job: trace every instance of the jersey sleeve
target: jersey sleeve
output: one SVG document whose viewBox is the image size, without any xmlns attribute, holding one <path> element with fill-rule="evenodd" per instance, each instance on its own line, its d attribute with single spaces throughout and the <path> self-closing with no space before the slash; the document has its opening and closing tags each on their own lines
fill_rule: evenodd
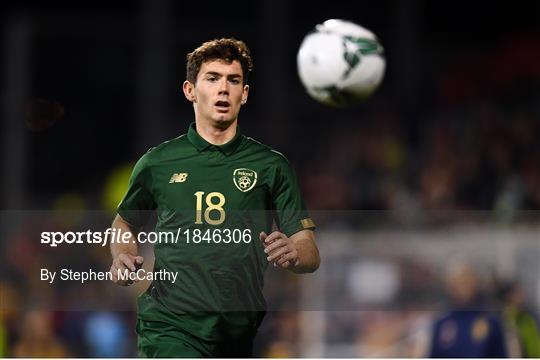
<svg viewBox="0 0 540 360">
<path fill-rule="evenodd" d="M 315 229 L 315 225 L 313 221 L 310 217 L 306 209 L 294 171 L 286 159 L 282 157 L 276 171 L 276 177 L 272 195 L 272 199 L 275 212 L 275 220 L 279 230 L 289 236 L 299 231 L 306 229 Z"/>
<path fill-rule="evenodd" d="M 120 203 L 117 209 L 118 214 L 127 222 L 131 225 L 137 227 L 143 226 L 147 221 L 151 211 L 156 208 L 151 189 L 151 176 L 149 163 L 148 153 L 141 157 L 135 165 L 130 178 L 127 191 L 124 197 Z"/>
</svg>

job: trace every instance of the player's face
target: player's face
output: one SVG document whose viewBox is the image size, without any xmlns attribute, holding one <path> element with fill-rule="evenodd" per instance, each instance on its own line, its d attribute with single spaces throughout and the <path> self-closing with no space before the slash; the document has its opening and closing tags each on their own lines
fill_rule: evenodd
<svg viewBox="0 0 540 360">
<path fill-rule="evenodd" d="M 226 126 L 236 120 L 242 104 L 246 102 L 249 88 L 247 85 L 243 85 L 243 73 L 241 65 L 237 60 L 230 63 L 219 60 L 203 63 L 197 77 L 196 84 L 187 83 L 188 89 L 186 97 L 194 103 L 196 117 L 204 121 L 207 121 L 216 126 Z M 184 84 L 184 91 L 186 91 L 186 84 Z"/>
</svg>

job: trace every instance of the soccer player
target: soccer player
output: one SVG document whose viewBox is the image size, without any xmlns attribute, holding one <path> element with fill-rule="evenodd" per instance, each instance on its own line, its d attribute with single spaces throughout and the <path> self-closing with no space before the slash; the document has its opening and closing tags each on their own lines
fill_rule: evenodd
<svg viewBox="0 0 540 360">
<path fill-rule="evenodd" d="M 179 232 L 181 236 L 178 242 L 159 243 L 154 246 L 155 258 L 154 271 L 166 270 L 178 273 L 177 281 L 154 280 L 148 290 L 139 297 L 137 325 L 139 355 L 149 357 L 248 357 L 252 355 L 252 343 L 264 315 L 266 304 L 262 294 L 264 272 L 269 264 L 298 273 L 314 272 L 321 262 L 313 234 L 314 224 L 307 214 L 293 170 L 283 155 L 242 134 L 238 126 L 238 116 L 241 106 L 247 102 L 249 89 L 247 78 L 252 69 L 250 53 L 244 42 L 230 38 L 205 42 L 187 56 L 187 79 L 183 84 L 184 95 L 193 105 L 195 120 L 185 134 L 149 150 L 135 165 L 126 195 L 120 204 L 112 227 L 136 235 L 147 219 L 150 211 L 157 210 L 156 232 Z M 144 261 L 137 251 L 137 243 L 111 243 L 113 281 L 120 285 L 130 285 L 131 282 L 117 277 L 118 271 L 136 271 Z M 272 231 L 274 222 L 278 231 Z"/>
</svg>

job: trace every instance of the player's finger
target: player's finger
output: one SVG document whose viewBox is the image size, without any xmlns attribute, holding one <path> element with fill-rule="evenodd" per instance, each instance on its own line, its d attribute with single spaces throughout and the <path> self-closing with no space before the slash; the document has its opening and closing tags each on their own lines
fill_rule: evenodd
<svg viewBox="0 0 540 360">
<path fill-rule="evenodd" d="M 264 242 L 268 235 L 264 232 L 261 232 L 259 235 L 260 240 L 264 243 Z"/>
<path fill-rule="evenodd" d="M 296 249 L 289 247 L 287 247 L 288 251 L 277 259 L 276 263 L 281 267 L 285 267 L 286 268 L 291 266 L 297 262 L 298 260 L 298 253 Z M 286 266 L 284 265 L 287 264 Z"/>
<path fill-rule="evenodd" d="M 286 243 L 281 243 L 281 244 L 277 246 L 273 249 L 271 249 L 268 251 L 268 255 L 274 257 L 276 257 L 285 252 L 283 251 L 287 252 L 287 249 L 288 247 Z M 278 241 L 280 241 L 279 239 Z"/>
<path fill-rule="evenodd" d="M 267 244 L 273 243 L 275 240 L 284 236 L 285 235 L 280 232 L 277 231 L 273 232 L 269 235 L 268 234 L 267 238 L 263 241 Z"/>
<path fill-rule="evenodd" d="M 122 271 L 128 269 L 126 265 L 118 258 L 116 258 L 113 260 L 113 264 L 117 269 Z"/>
<path fill-rule="evenodd" d="M 118 276 L 118 268 L 114 265 L 112 265 L 110 270 L 111 274 L 112 281 L 116 283 L 120 283 L 121 282 Z"/>
<path fill-rule="evenodd" d="M 289 261 L 290 260 L 291 260 L 292 255 L 291 253 L 287 253 L 282 256 L 276 261 L 279 266 L 283 266 L 284 263 Z"/>
<path fill-rule="evenodd" d="M 288 244 L 287 243 L 285 239 L 280 238 L 272 243 L 266 247 L 264 251 L 268 254 L 272 254 L 276 249 L 284 246 Z"/>
<path fill-rule="evenodd" d="M 134 260 L 126 256 L 124 257 L 119 258 L 120 262 L 124 264 L 128 269 L 132 271 L 136 271 L 137 268 L 136 268 Z"/>
<path fill-rule="evenodd" d="M 135 272 L 136 268 L 133 261 L 128 255 L 124 254 L 120 254 L 118 257 L 118 260 L 123 263 L 126 267 Z"/>
<path fill-rule="evenodd" d="M 117 275 L 117 270 L 115 266 L 111 266 L 111 271 L 110 269 L 111 274 L 111 278 L 112 282 L 118 285 L 123 286 L 127 286 L 127 284 L 125 282 L 125 281 L 119 279 Z"/>
<path fill-rule="evenodd" d="M 286 247 L 282 247 L 278 249 L 277 250 L 267 257 L 268 261 L 273 261 L 276 259 L 278 259 L 283 255 L 289 252 L 290 250 Z"/>
<path fill-rule="evenodd" d="M 117 270 L 115 266 L 113 264 L 110 269 L 111 277 L 111 278 L 113 282 L 117 282 L 118 278 L 117 277 Z"/>
<path fill-rule="evenodd" d="M 288 247 L 284 246 L 285 247 L 281 247 L 270 253 L 268 257 L 269 261 L 275 261 L 291 251 Z"/>
<path fill-rule="evenodd" d="M 112 263 L 110 270 L 112 274 L 113 273 L 115 275 L 117 275 L 119 269 L 118 268 L 113 261 L 113 265 Z"/>
<path fill-rule="evenodd" d="M 264 244 L 267 245 L 271 244 L 276 238 L 277 237 L 276 232 L 271 232 L 273 233 L 268 234 L 266 238 L 264 240 Z"/>
<path fill-rule="evenodd" d="M 133 256 L 129 255 L 130 257 L 133 261 L 134 265 L 136 268 L 136 269 L 140 269 L 144 261 L 144 258 L 141 256 Z M 128 285 L 129 285 L 140 282 L 139 281 L 139 279 L 136 275 L 133 280 L 130 280 Z"/>
<path fill-rule="evenodd" d="M 124 272 L 126 270 L 130 270 L 130 268 L 119 259 L 118 258 L 114 260 L 114 265 L 116 266 L 117 270 Z"/>
<path fill-rule="evenodd" d="M 287 261 L 281 265 L 281 267 L 287 269 L 290 265 L 290 261 Z"/>
<path fill-rule="evenodd" d="M 115 266 L 116 270 L 124 271 L 122 270 L 128 270 L 128 269 L 118 258 L 113 260 L 113 266 Z"/>
</svg>

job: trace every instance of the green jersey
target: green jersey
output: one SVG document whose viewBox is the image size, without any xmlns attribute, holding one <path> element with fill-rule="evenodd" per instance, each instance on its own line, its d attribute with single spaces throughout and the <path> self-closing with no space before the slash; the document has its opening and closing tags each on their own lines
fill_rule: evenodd
<svg viewBox="0 0 540 360">
<path fill-rule="evenodd" d="M 164 271 L 177 272 L 176 281 L 154 279 L 147 292 L 139 298 L 139 319 L 166 322 L 205 340 L 219 340 L 224 329 L 231 334 L 256 330 L 262 319 L 258 313 L 267 309 L 262 292 L 264 272 L 268 264 L 259 235 L 261 231 L 270 233 L 274 222 L 279 230 L 289 236 L 303 229 L 313 229 L 314 225 L 306 211 L 293 170 L 283 155 L 240 133 L 240 128 L 232 141 L 220 146 L 212 145 L 202 138 L 191 123 L 187 134 L 166 142 L 148 151 L 136 164 L 131 177 L 128 190 L 118 209 L 120 216 L 136 228 L 146 222 L 150 213 L 156 210 L 157 218 L 156 232 L 161 240 L 154 244 L 155 259 L 154 272 Z"/>
</svg>

